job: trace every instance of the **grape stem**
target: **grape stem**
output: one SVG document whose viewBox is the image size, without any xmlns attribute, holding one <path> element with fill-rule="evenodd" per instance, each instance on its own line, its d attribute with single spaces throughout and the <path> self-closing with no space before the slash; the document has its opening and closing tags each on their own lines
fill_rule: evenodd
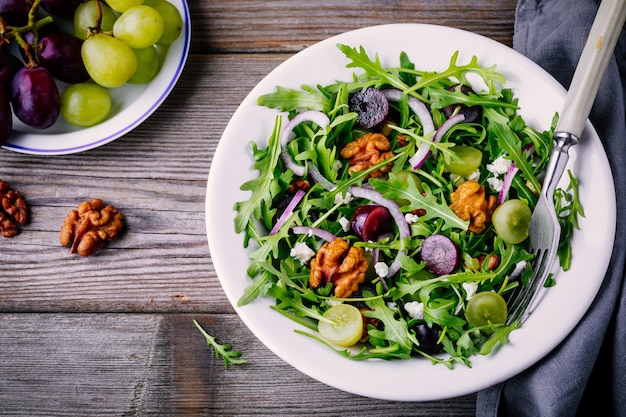
<svg viewBox="0 0 626 417">
<path fill-rule="evenodd" d="M 103 32 L 101 28 L 101 24 L 103 16 L 101 4 L 99 0 L 95 0 L 95 3 L 97 11 L 97 15 L 95 25 L 94 27 L 88 27 L 87 30 L 87 37 L 90 37 L 96 34 Z"/>
<path fill-rule="evenodd" d="M 38 38 L 37 31 L 47 24 L 54 22 L 52 16 L 46 16 L 39 20 L 36 20 L 36 13 L 41 0 L 35 0 L 32 5 L 28 15 L 28 21 L 26 25 L 19 27 L 7 26 L 5 21 L 0 16 L 0 45 L 10 42 L 9 38 L 13 38 L 16 42 L 24 51 L 27 58 L 27 65 L 30 69 L 39 66 L 35 55 L 33 52 L 33 45 L 38 44 Z M 35 38 L 32 45 L 25 41 L 22 34 L 29 32 L 34 32 Z"/>
</svg>

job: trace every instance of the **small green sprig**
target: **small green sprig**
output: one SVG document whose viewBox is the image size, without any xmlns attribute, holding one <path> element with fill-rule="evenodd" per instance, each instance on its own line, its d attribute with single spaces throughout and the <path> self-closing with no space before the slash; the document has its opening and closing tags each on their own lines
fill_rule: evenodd
<svg viewBox="0 0 626 417">
<path fill-rule="evenodd" d="M 230 364 L 236 364 L 234 365 L 242 364 L 248 362 L 244 359 L 240 359 L 241 355 L 240 352 L 231 350 L 233 345 L 227 344 L 221 344 L 217 342 L 215 338 L 206 332 L 198 322 L 194 318 L 193 322 L 205 338 L 208 346 L 212 346 L 218 359 L 222 358 L 225 364 L 225 369 L 229 368 Z"/>
</svg>

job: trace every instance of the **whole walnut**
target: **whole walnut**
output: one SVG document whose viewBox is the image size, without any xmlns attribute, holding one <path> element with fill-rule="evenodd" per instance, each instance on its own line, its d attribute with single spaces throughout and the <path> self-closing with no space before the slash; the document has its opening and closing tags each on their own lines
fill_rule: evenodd
<svg viewBox="0 0 626 417">
<path fill-rule="evenodd" d="M 309 283 L 312 288 L 318 288 L 320 285 L 332 282 L 334 286 L 334 295 L 338 298 L 347 298 L 357 291 L 360 284 L 364 282 L 369 265 L 366 259 L 362 248 L 351 246 L 339 236 L 332 241 L 325 243 L 318 251 L 315 258 L 311 260 Z"/>
<path fill-rule="evenodd" d="M 70 253 L 77 253 L 82 256 L 88 256 L 93 254 L 103 246 L 106 241 L 111 241 L 115 239 L 123 227 L 123 216 L 114 206 L 106 205 L 102 199 L 92 199 L 92 200 L 81 203 L 76 210 L 72 210 L 66 217 L 63 225 L 61 229 L 60 240 L 61 245 L 66 246 L 71 245 Z"/>
<path fill-rule="evenodd" d="M 472 180 L 468 180 L 458 185 L 457 189 L 451 194 L 451 199 L 452 203 L 450 207 L 461 219 L 471 221 L 468 230 L 476 234 L 479 234 L 485 231 L 497 204 L 497 199 L 494 195 L 487 196 L 484 187 L 477 182 Z"/>
<path fill-rule="evenodd" d="M 350 164 L 349 172 L 350 174 L 368 169 L 373 166 L 378 164 L 393 157 L 393 152 L 389 151 L 390 147 L 389 141 L 383 134 L 377 133 L 367 133 L 359 138 L 349 143 L 340 151 L 340 155 L 344 158 L 349 159 L 348 163 Z M 391 170 L 391 164 L 387 164 L 369 173 L 369 177 L 376 178 Z"/>
</svg>

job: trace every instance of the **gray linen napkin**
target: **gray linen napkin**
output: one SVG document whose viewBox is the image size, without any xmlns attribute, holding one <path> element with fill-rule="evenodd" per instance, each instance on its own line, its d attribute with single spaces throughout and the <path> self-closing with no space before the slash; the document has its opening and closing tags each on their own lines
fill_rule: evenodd
<svg viewBox="0 0 626 417">
<path fill-rule="evenodd" d="M 570 335 L 552 352 L 535 366 L 505 382 L 478 393 L 476 416 L 481 417 L 509 416 L 514 417 L 626 416 L 626 298 L 624 277 L 626 252 L 626 129 L 624 103 L 626 80 L 626 33 L 623 31 L 593 107 L 590 118 L 601 139 L 609 159 L 614 178 L 617 198 L 617 221 L 616 240 L 609 269 L 599 293 L 583 319 Z M 593 0 L 520 0 L 517 5 L 514 38 L 514 48 L 542 66 L 568 88 L 599 3 Z"/>
</svg>

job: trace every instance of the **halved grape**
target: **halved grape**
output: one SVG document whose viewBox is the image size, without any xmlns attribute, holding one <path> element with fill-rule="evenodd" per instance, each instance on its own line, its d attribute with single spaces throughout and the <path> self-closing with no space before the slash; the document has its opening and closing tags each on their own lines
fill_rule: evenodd
<svg viewBox="0 0 626 417">
<path fill-rule="evenodd" d="M 343 303 L 334 306 L 328 309 L 322 316 L 332 322 L 320 321 L 318 324 L 318 330 L 321 335 L 330 342 L 340 346 L 346 347 L 354 345 L 360 340 L 363 330 L 363 319 L 360 310 L 352 305 Z"/>
<path fill-rule="evenodd" d="M 464 177 L 468 177 L 480 167 L 482 160 L 482 153 L 479 149 L 465 145 L 457 145 L 450 148 L 462 161 L 452 159 L 451 161 L 444 161 L 444 165 L 447 171 Z"/>
<path fill-rule="evenodd" d="M 163 31 L 164 24 L 161 16 L 156 10 L 149 6 L 139 5 L 130 8 L 120 15 L 113 26 L 113 34 L 115 38 L 120 40 L 132 48 L 135 49 L 145 48 L 154 44 L 161 38 Z"/>
<path fill-rule="evenodd" d="M 495 210 L 492 216 L 492 223 L 497 234 L 507 243 L 516 244 L 523 242 L 529 236 L 530 228 L 530 221 L 532 213 L 528 205 L 525 201 L 518 199 L 510 199 L 498 206 Z"/>
<path fill-rule="evenodd" d="M 484 291 L 476 294 L 467 302 L 466 309 L 466 316 L 470 323 L 475 327 L 485 326 L 491 323 L 495 325 L 505 324 L 508 312 L 506 303 L 502 296 L 493 291 Z"/>
<path fill-rule="evenodd" d="M 74 126 L 87 127 L 95 125 L 106 119 L 110 112 L 111 108 L 111 99 L 107 89 L 97 84 L 91 83 L 79 83 L 68 86 L 63 92 L 61 98 L 62 101 L 61 112 L 66 121 Z"/>
<path fill-rule="evenodd" d="M 107 88 L 114 88 L 122 86 L 132 77 L 136 70 L 137 66 L 137 60 L 134 53 L 128 45 L 117 39 L 107 35 L 99 33 L 87 39 L 83 44 L 81 53 L 85 66 L 93 81 Z"/>
</svg>

